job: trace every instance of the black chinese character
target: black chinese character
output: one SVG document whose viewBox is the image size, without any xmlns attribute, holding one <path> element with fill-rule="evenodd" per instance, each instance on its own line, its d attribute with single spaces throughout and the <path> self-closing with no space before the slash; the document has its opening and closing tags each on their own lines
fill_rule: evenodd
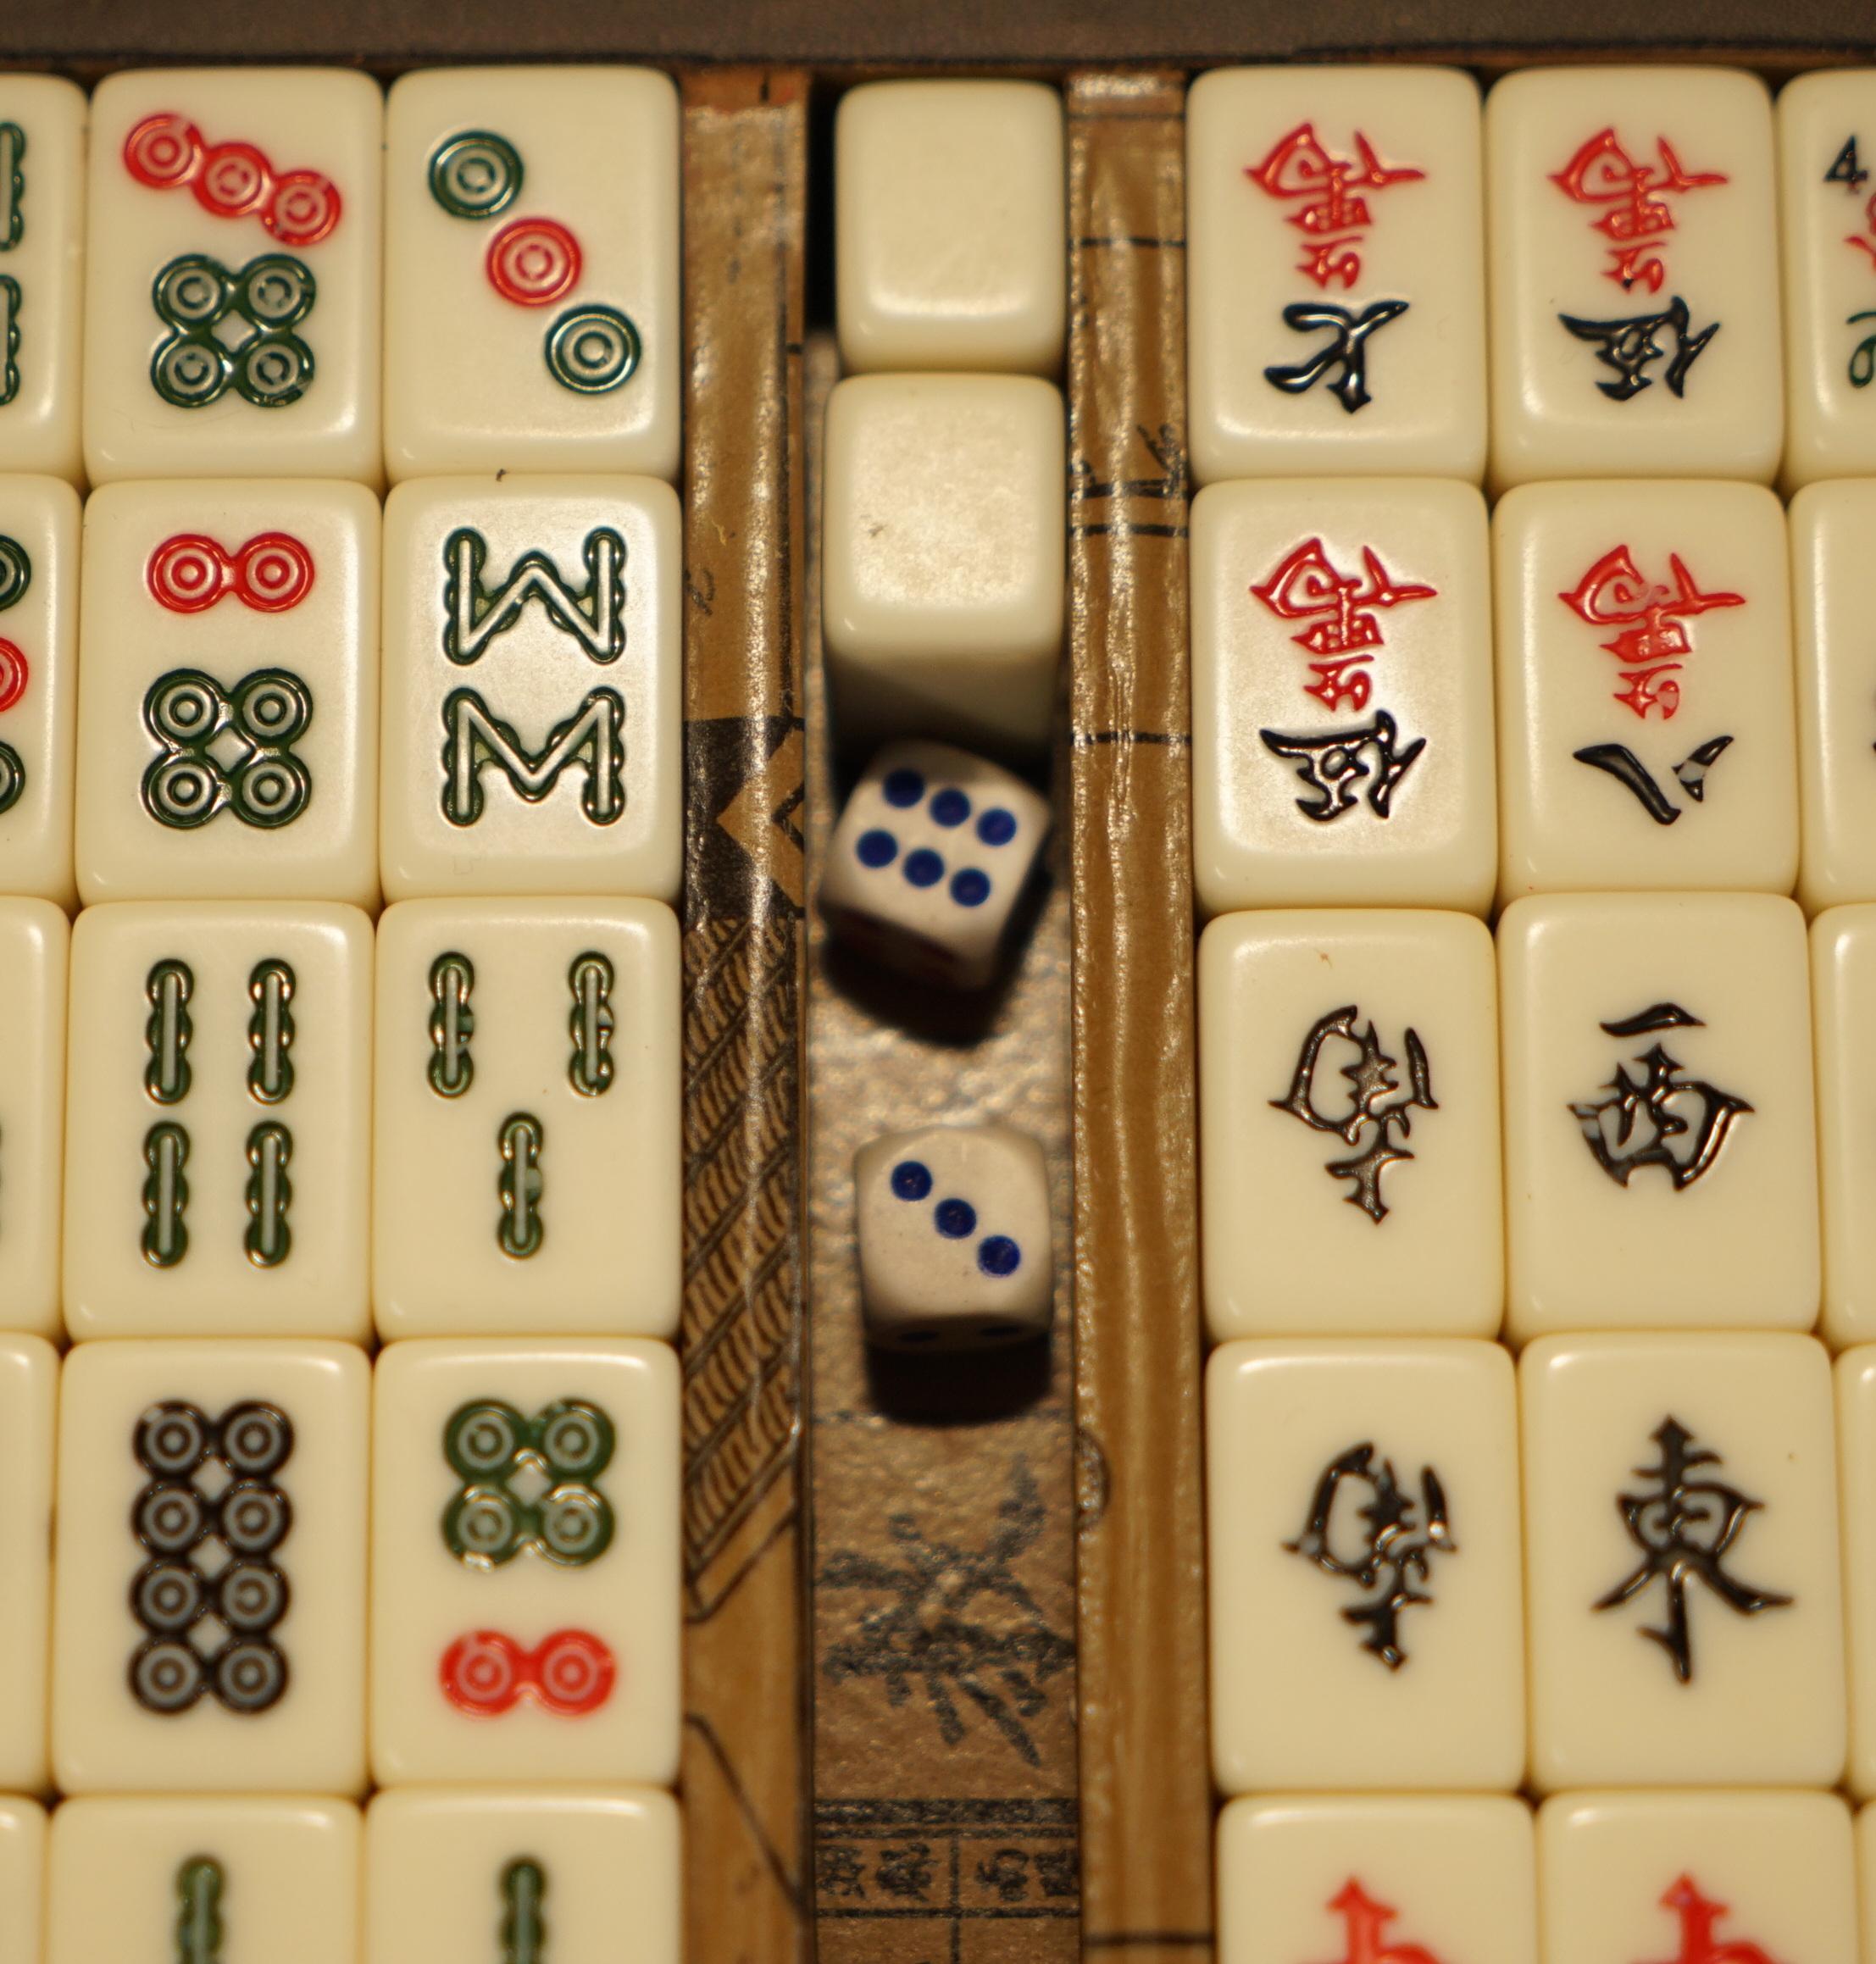
<svg viewBox="0 0 1876 1964">
<path fill-rule="evenodd" d="M 1408 309 L 1406 301 L 1385 300 L 1373 303 L 1360 313 L 1330 302 L 1302 302 L 1285 306 L 1281 314 L 1285 325 L 1301 333 L 1329 330 L 1332 339 L 1305 363 L 1267 366 L 1263 374 L 1274 387 L 1293 395 L 1307 391 L 1333 368 L 1340 368 L 1340 375 L 1328 386 L 1346 412 L 1353 414 L 1371 400 L 1365 381 L 1366 343 L 1380 328 Z"/>
<path fill-rule="evenodd" d="M 1686 1585 L 1690 1579 L 1700 1581 L 1730 1609 L 1743 1616 L 1790 1605 L 1794 1599 L 1737 1582 L 1724 1572 L 1723 1562 L 1750 1515 L 1763 1505 L 1721 1481 L 1688 1477 L 1698 1467 L 1718 1464 L 1719 1453 L 1692 1447 L 1692 1434 L 1669 1415 L 1652 1435 L 1662 1452 L 1658 1465 L 1635 1468 L 1638 1477 L 1657 1483 L 1649 1493 L 1618 1495 L 1617 1504 L 1628 1534 L 1645 1556 L 1634 1572 L 1592 1606 L 1599 1612 L 1627 1604 L 1658 1579 L 1664 1587 L 1668 1616 L 1665 1628 L 1644 1627 L 1639 1634 L 1666 1649 L 1679 1682 L 1690 1683 L 1693 1674 Z"/>
<path fill-rule="evenodd" d="M 879 1887 L 890 1896 L 909 1900 L 924 1901 L 936 1877 L 930 1847 L 923 1841 L 882 1850 L 879 1855 L 874 1878 Z"/>
<path fill-rule="evenodd" d="M 1368 1628 L 1361 1646 L 1396 1671 L 1407 1660 L 1399 1636 L 1399 1616 L 1408 1606 L 1431 1606 L 1432 1597 L 1414 1589 L 1414 1579 L 1428 1582 L 1429 1556 L 1459 1551 L 1450 1531 L 1445 1493 L 1435 1469 L 1425 1466 L 1421 1475 L 1424 1528 L 1416 1522 L 1416 1502 L 1399 1487 L 1390 1461 L 1374 1462 L 1373 1442 L 1363 1442 L 1329 1463 L 1316 1484 L 1304 1529 L 1285 1550 L 1303 1556 L 1332 1576 L 1352 1582 L 1368 1599 L 1340 1612 L 1345 1621 Z M 1335 1545 L 1337 1500 L 1346 1480 L 1368 1489 L 1370 1498 L 1354 1510 L 1363 1535 L 1357 1553 L 1344 1554 Z"/>
<path fill-rule="evenodd" d="M 1273 754 L 1295 763 L 1296 777 L 1310 795 L 1296 800 L 1296 807 L 1313 821 L 1330 822 L 1355 807 L 1366 783 L 1365 802 L 1376 817 L 1389 818 L 1395 789 L 1427 745 L 1423 736 L 1396 751 L 1397 726 L 1389 712 L 1382 708 L 1366 726 L 1300 736 L 1268 729 L 1259 730 L 1260 740 Z"/>
<path fill-rule="evenodd" d="M 1598 390 L 1614 401 L 1625 401 L 1653 385 L 1646 368 L 1668 352 L 1656 337 L 1664 330 L 1670 334 L 1674 352 L 1662 378 L 1676 397 L 1684 397 L 1686 378 L 1692 365 L 1719 328 L 1716 321 L 1696 335 L 1689 336 L 1690 315 L 1685 302 L 1677 295 L 1664 311 L 1651 314 L 1599 321 L 1559 313 L 1559 320 L 1574 336 L 1596 346 L 1596 360 L 1616 372 L 1618 380 L 1597 382 Z"/>
<path fill-rule="evenodd" d="M 1653 1166 L 1665 1170 L 1677 1192 L 1694 1184 L 1714 1165 L 1735 1118 L 1755 1109 L 1749 1102 L 1700 1079 L 1683 1077 L 1679 1062 L 1657 1042 L 1639 1060 L 1646 1074 L 1631 1078 L 1627 1065 L 1619 1063 L 1606 1098 L 1569 1105 L 1595 1160 L 1616 1183 L 1626 1188 L 1635 1169 Z M 1673 1002 L 1660 1002 L 1628 1018 L 1600 1024 L 1606 1034 L 1623 1038 L 1675 1028 L 1704 1028 L 1701 1020 Z"/>
<path fill-rule="evenodd" d="M 1683 811 L 1671 802 L 1645 764 L 1628 746 L 1615 743 L 1601 743 L 1574 751 L 1574 759 L 1607 773 L 1627 788 L 1658 824 L 1673 824 Z M 1734 740 L 1723 734 L 1703 742 L 1673 768 L 1673 774 L 1686 795 L 1696 804 L 1704 801 L 1706 774 Z"/>
<path fill-rule="evenodd" d="M 1431 1094 L 1427 1057 L 1415 1030 L 1404 1031 L 1409 1088 L 1403 1095 L 1397 1078 L 1398 1061 L 1383 1052 L 1372 1019 L 1364 1032 L 1357 1035 L 1357 1006 L 1349 1004 L 1320 1018 L 1306 1035 L 1290 1086 L 1285 1097 L 1269 1101 L 1274 1108 L 1290 1112 L 1314 1129 L 1335 1135 L 1352 1148 L 1361 1146 L 1363 1130 L 1373 1129 L 1368 1146 L 1351 1157 L 1325 1162 L 1324 1170 L 1335 1178 L 1351 1180 L 1352 1189 L 1343 1197 L 1379 1223 L 1389 1212 L 1381 1195 L 1380 1179 L 1386 1167 L 1416 1157 L 1395 1141 L 1396 1132 L 1403 1139 L 1411 1132 L 1410 1108 L 1439 1109 Z M 1358 1056 L 1340 1072 L 1349 1083 L 1347 1117 L 1337 1120 L 1319 1113 L 1313 1101 L 1314 1082 L 1321 1052 L 1331 1037 L 1340 1037 L 1356 1046 Z"/>
</svg>

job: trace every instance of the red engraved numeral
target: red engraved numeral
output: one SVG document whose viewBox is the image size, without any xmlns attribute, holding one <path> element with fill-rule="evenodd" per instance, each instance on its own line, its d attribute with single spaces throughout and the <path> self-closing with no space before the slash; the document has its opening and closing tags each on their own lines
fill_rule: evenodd
<svg viewBox="0 0 1876 1964">
<path fill-rule="evenodd" d="M 286 612 L 303 600 L 314 584 L 314 567 L 308 548 L 291 535 L 272 531 L 253 537 L 231 553 L 214 540 L 201 535 L 177 535 L 159 544 L 148 562 L 146 578 L 151 593 L 167 610 L 181 613 L 204 612 L 230 592 L 251 609 L 265 613 Z"/>
<path fill-rule="evenodd" d="M 208 145 L 198 127 L 177 113 L 161 112 L 143 119 L 128 133 L 122 153 L 125 167 L 136 181 L 160 191 L 189 186 L 202 208 L 218 218 L 236 218 L 258 214 L 264 227 L 283 245 L 303 247 L 319 243 L 333 231 L 340 221 L 343 204 L 338 188 L 322 173 L 302 169 L 277 173 L 259 147 L 241 141 Z"/>
<path fill-rule="evenodd" d="M 11 709 L 22 699 L 28 684 L 29 669 L 25 656 L 19 647 L 9 641 L 0 639 L 0 713 Z"/>
<path fill-rule="evenodd" d="M 526 1698 L 559 1717 L 581 1717 L 600 1709 L 609 1699 L 618 1672 L 610 1647 L 590 1632 L 569 1628 L 552 1633 L 530 1651 L 502 1632 L 480 1629 L 456 1639 L 444 1653 L 438 1668 L 442 1691 L 458 1709 L 476 1717 L 498 1717 Z"/>
<path fill-rule="evenodd" d="M 1574 202 L 1607 208 L 1591 224 L 1612 242 L 1609 255 L 1614 263 L 1603 275 L 1628 291 L 1639 285 L 1658 292 L 1665 278 L 1665 264 L 1641 244 L 1676 230 L 1670 198 L 1693 190 L 1727 184 L 1723 173 L 1686 171 L 1667 138 L 1657 136 L 1657 164 L 1640 163 L 1629 156 L 1611 125 L 1590 136 L 1551 180 Z"/>
<path fill-rule="evenodd" d="M 1706 611 L 1745 605 L 1744 596 L 1729 591 L 1701 591 L 1678 554 L 1668 556 L 1672 584 L 1648 580 L 1640 571 L 1629 546 L 1621 544 L 1607 552 L 1585 573 L 1575 588 L 1557 596 L 1584 621 L 1594 626 L 1618 626 L 1623 630 L 1601 646 L 1624 666 L 1619 677 L 1629 687 L 1615 697 L 1644 721 L 1651 709 L 1659 708 L 1664 720 L 1672 719 L 1681 702 L 1680 685 L 1673 678 L 1695 647 L 1687 623 Z"/>
<path fill-rule="evenodd" d="M 1297 269 L 1325 290 L 1336 280 L 1351 288 L 1359 275 L 1361 234 L 1372 225 L 1368 202 L 1358 193 L 1423 179 L 1425 173 L 1413 167 L 1384 165 L 1363 133 L 1354 132 L 1355 159 L 1336 157 L 1318 138 L 1307 120 L 1280 138 L 1259 165 L 1246 168 L 1245 175 L 1275 200 L 1297 202 L 1298 208 L 1285 221 L 1314 237 Z"/>
</svg>

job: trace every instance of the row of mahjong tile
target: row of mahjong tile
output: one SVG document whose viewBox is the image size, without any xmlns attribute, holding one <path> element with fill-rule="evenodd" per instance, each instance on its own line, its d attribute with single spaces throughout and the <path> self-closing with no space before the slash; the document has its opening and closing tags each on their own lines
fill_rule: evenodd
<svg viewBox="0 0 1876 1964">
<path fill-rule="evenodd" d="M 541 1334 L 667 1337 L 676 1329 L 680 1286 L 680 946 L 676 918 L 660 902 L 639 900 L 418 901 L 395 904 L 378 921 L 337 902 L 120 902 L 84 910 L 74 928 L 49 902 L 0 901 L 0 1328 L 91 1337 L 263 1335 L 361 1340 L 375 1326 L 381 1337 Z"/>
<path fill-rule="evenodd" d="M 1814 1338 L 1775 1334 L 1646 1334 L 1545 1337 L 1521 1354 L 1474 1339 L 1237 1340 L 1213 1351 L 1206 1378 L 1212 1764 L 1223 1792 L 1559 1789 L 1593 1786 L 1834 1787 L 1876 1795 L 1876 1345 L 1830 1356 Z"/>
<path fill-rule="evenodd" d="M 165 480 L 105 486 L 86 502 L 54 478 L 0 476 L 0 890 L 60 902 L 208 896 L 376 902 L 425 894 L 601 893 L 675 898 L 681 861 L 681 515 L 673 491 L 651 478 L 434 479 L 400 487 L 384 507 L 363 486 L 293 480 Z"/>
<path fill-rule="evenodd" d="M 108 76 L 90 96 L 57 77 L 9 75 L 0 86 L 0 455 L 9 466 L 94 481 L 153 475 L 286 475 L 380 482 L 441 471 L 570 469 L 676 475 L 680 414 L 679 114 L 674 84 L 647 69 L 594 67 L 418 71 L 390 90 L 355 71 L 241 68 L 130 70 Z"/>
<path fill-rule="evenodd" d="M 373 1366 L 357 1346 L 278 1340 L 127 1340 L 78 1345 L 61 1360 L 43 1339 L 0 1338 L 0 1449 L 10 1502 L 0 1525 L 0 1658 L 8 1695 L 0 1706 L 0 1786 L 19 1791 L 361 1794 L 368 1785 L 562 1783 L 670 1784 L 676 1774 L 680 1724 L 679 1364 L 669 1346 L 644 1340 L 413 1341 L 387 1346 Z"/>
<path fill-rule="evenodd" d="M 0 1954 L 15 1964 L 210 1964 L 222 1958 L 264 1957 L 269 1964 L 404 1964 L 430 1958 L 484 1964 L 605 1964 L 627 1947 L 636 1964 L 676 1964 L 681 1952 L 681 1828 L 677 1803 L 647 1789 L 531 1788 L 473 1791 L 417 1788 L 377 1795 L 363 1811 L 349 1800 L 311 1797 L 86 1798 L 46 1811 L 32 1799 L 0 1796 Z"/>
<path fill-rule="evenodd" d="M 1559 1794 L 1533 1812 L 1520 1800 L 1479 1796 L 1288 1796 L 1233 1801 L 1219 1817 L 1217 1847 L 1218 1964 L 1622 1964 L 1624 1960 L 1671 1959 L 1680 1964 L 1865 1964 L 1876 1956 L 1876 1807 L 1853 1817 L 1840 1800 L 1823 1794 L 1603 1791 Z"/>
</svg>

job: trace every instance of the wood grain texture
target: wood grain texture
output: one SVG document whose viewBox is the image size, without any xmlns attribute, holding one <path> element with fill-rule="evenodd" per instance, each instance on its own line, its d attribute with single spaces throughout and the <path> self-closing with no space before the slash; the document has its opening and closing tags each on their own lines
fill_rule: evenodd
<svg viewBox="0 0 1876 1964">
<path fill-rule="evenodd" d="M 1211 1806 L 1207 1714 L 1197 1252 L 1185 443 L 1183 85 L 1168 74 L 1084 74 L 1068 78 L 1070 285 L 1069 408 L 1076 1415 L 1081 1479 L 1079 1554 L 1081 1809 L 1085 1950 L 1140 1964 L 1186 1964 L 1210 1950 Z"/>
<path fill-rule="evenodd" d="M 685 1293 L 682 1315 L 687 1957 L 691 1964 L 780 1964 L 810 1955 L 806 1917 L 808 1768 L 802 1706 L 802 1086 L 800 1062 L 803 988 L 801 701 L 802 499 L 801 361 L 806 198 L 806 80 L 791 74 L 724 70 L 691 77 L 684 89 L 686 854 L 683 946 Z"/>
</svg>

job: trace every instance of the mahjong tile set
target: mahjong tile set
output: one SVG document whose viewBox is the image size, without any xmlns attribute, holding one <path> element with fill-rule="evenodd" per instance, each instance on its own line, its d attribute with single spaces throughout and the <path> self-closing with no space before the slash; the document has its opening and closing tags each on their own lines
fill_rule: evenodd
<svg viewBox="0 0 1876 1964">
<path fill-rule="evenodd" d="M 679 1955 L 680 896 L 683 874 L 678 98 L 660 74 L 598 66 L 408 74 L 222 69 L 0 78 L 0 1957 L 8 1964 L 375 1964 L 444 1959 L 668 1964 Z M 1187 104 L 1193 741 L 1213 1723 L 1220 1955 L 1230 1964 L 1848 1964 L 1875 1949 L 1876 1712 L 1876 72 L 1804 75 L 1779 92 L 1727 69 L 1529 69 L 1480 90 L 1455 70 L 1275 66 L 1204 74 Z M 850 88 L 833 136 L 839 381 L 824 421 L 819 618 L 848 792 L 814 887 L 844 954 L 909 994 L 994 991 L 1034 913 L 1068 602 L 1063 104 L 1041 83 L 931 80 Z M 1034 1138 L 988 1120 L 881 1135 L 852 1168 L 853 1239 L 868 1334 L 883 1350 L 1000 1356 L 1051 1340 L 1050 1167 Z"/>
</svg>

